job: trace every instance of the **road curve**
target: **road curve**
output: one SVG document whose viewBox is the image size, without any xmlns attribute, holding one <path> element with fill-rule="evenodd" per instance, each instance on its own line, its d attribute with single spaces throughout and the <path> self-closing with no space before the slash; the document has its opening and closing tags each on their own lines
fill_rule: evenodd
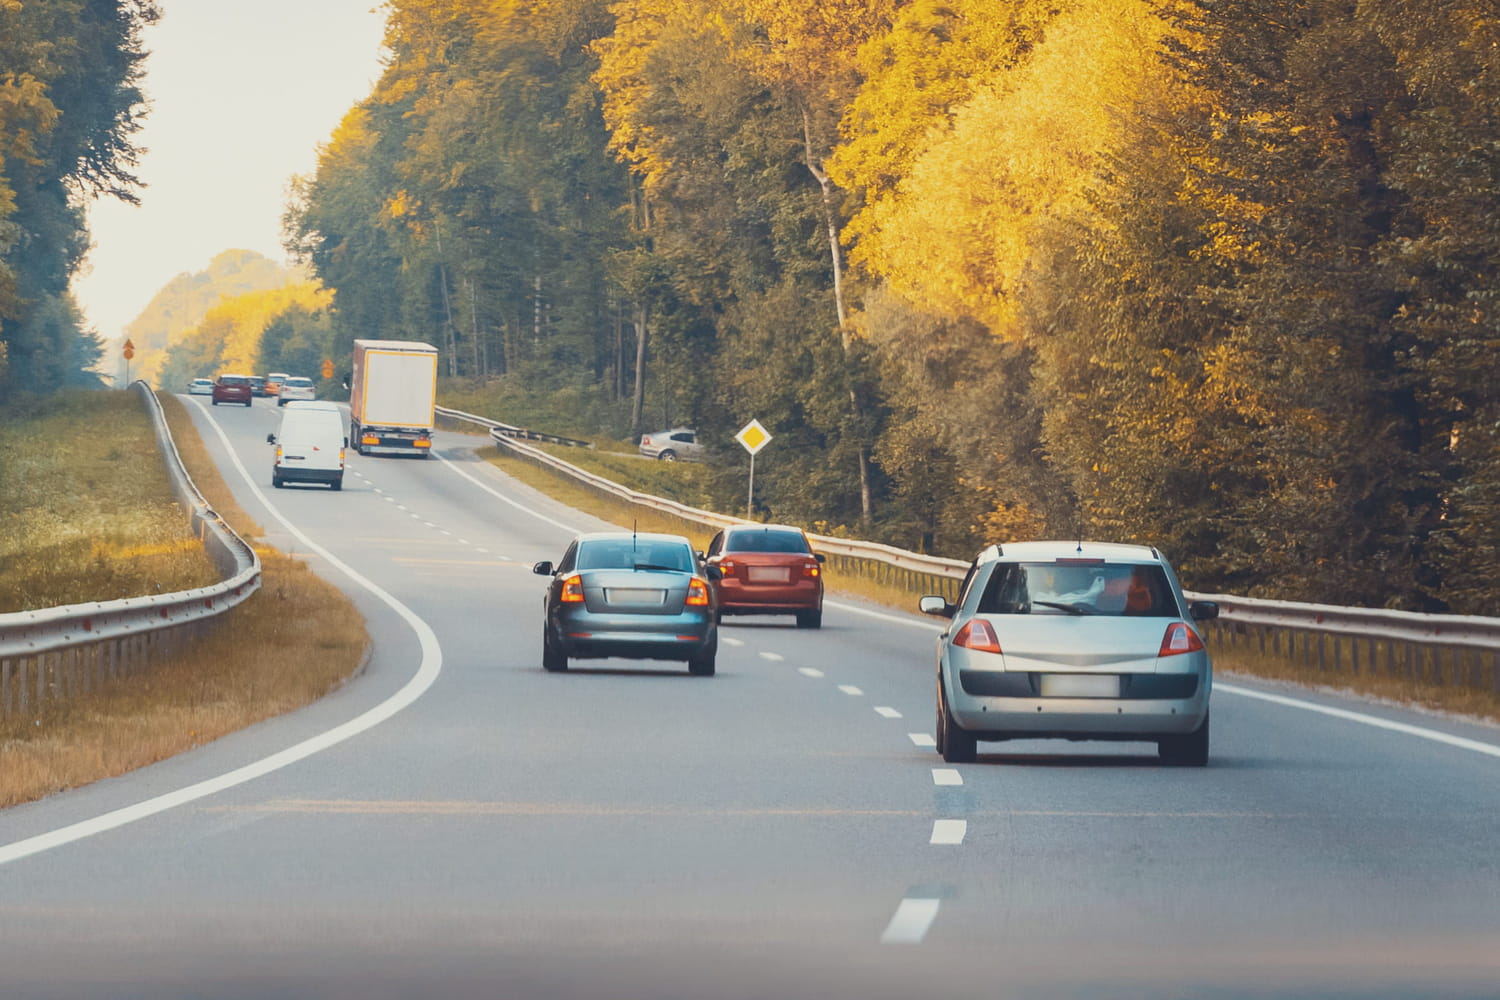
<svg viewBox="0 0 1500 1000">
<path fill-rule="evenodd" d="M 0 994 L 8 996 L 262 996 L 748 997 L 1500 996 L 1500 735 L 1495 728 L 1234 678 L 1214 693 L 1215 756 L 1205 770 L 1162 767 L 1149 744 L 982 743 L 979 763 L 950 768 L 932 751 L 932 621 L 843 601 L 830 602 L 821 631 L 796 630 L 789 619 L 726 620 L 716 678 L 693 678 L 676 665 L 597 661 L 554 676 L 540 670 L 540 582 L 529 570 L 595 521 L 535 493 L 472 457 L 477 439 L 444 433 L 431 460 L 352 457 L 344 490 L 270 489 L 267 445 L 277 409 L 261 400 L 249 409 L 193 407 L 194 418 L 232 487 L 275 546 L 301 554 L 357 601 L 376 643 L 367 672 L 322 702 L 144 770 L 0 814 Z"/>
</svg>

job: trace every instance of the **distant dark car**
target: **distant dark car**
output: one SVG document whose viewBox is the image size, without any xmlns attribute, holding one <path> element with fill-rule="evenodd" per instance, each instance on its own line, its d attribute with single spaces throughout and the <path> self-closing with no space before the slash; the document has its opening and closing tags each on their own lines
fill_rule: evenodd
<svg viewBox="0 0 1500 1000">
<path fill-rule="evenodd" d="M 214 386 L 212 392 L 212 405 L 217 405 L 222 402 L 227 403 L 242 403 L 247 407 L 252 405 L 253 390 L 251 376 L 235 374 L 221 374 Z"/>
<path fill-rule="evenodd" d="M 253 396 L 262 397 L 266 397 L 270 394 L 267 389 L 266 380 L 265 376 L 254 375 L 244 376 L 249 379 L 251 386 Z"/>
<path fill-rule="evenodd" d="M 685 536 L 603 531 L 575 537 L 556 566 L 548 560 L 534 564 L 534 573 L 552 577 L 544 602 L 543 668 L 552 673 L 567 670 L 569 658 L 625 658 L 685 661 L 692 675 L 714 675 L 717 645 L 717 610 L 711 579 L 718 570 L 700 570 L 697 557 Z"/>
<path fill-rule="evenodd" d="M 794 614 L 800 628 L 820 628 L 824 592 L 821 567 L 824 557 L 813 552 L 805 532 L 794 526 L 770 524 L 738 526 L 725 529 L 713 538 L 706 553 L 708 565 L 719 569 L 722 577 L 715 582 L 721 615 L 762 614 Z"/>
</svg>

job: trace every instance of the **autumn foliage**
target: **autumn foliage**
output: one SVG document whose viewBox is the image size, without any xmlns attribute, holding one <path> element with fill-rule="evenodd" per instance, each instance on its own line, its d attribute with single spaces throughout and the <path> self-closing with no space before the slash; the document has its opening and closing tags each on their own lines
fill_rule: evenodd
<svg viewBox="0 0 1500 1000">
<path fill-rule="evenodd" d="M 1197 590 L 1492 614 L 1500 587 L 1500 405 L 1496 399 L 1497 257 L 1500 253 L 1500 14 L 1479 0 L 917 0 L 789 5 L 762 0 L 392 0 L 386 73 L 331 138 L 288 212 L 288 240 L 332 291 L 334 336 L 415 336 L 442 344 L 448 374 L 617 399 L 615 434 L 689 421 L 720 442 L 753 415 L 777 436 L 757 471 L 771 515 L 962 556 L 985 540 L 1056 535 L 1151 541 L 1164 547 Z M 725 444 L 720 489 L 733 498 L 742 457 Z"/>
</svg>

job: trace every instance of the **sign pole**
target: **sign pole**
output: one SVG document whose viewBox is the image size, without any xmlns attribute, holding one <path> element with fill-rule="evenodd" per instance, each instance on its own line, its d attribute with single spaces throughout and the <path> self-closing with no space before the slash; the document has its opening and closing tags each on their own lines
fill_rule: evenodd
<svg viewBox="0 0 1500 1000">
<path fill-rule="evenodd" d="M 757 420 L 753 419 L 734 436 L 750 454 L 749 481 L 747 496 L 747 519 L 754 520 L 754 479 L 755 459 L 756 453 L 771 440 L 772 436 Z"/>
<path fill-rule="evenodd" d="M 755 454 L 752 451 L 750 455 L 749 476 L 749 484 L 747 494 L 747 519 L 754 520 L 753 506 L 754 486 Z"/>
</svg>

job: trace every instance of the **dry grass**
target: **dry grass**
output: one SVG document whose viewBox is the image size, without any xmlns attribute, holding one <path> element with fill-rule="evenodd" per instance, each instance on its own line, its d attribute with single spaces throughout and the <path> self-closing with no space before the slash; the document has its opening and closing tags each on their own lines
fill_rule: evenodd
<svg viewBox="0 0 1500 1000">
<path fill-rule="evenodd" d="M 44 711 L 0 721 L 0 749 L 6 764 L 0 772 L 0 806 L 12 805 L 144 766 L 308 703 L 336 688 L 359 668 L 369 641 L 360 614 L 339 590 L 310 571 L 306 565 L 270 548 L 256 547 L 263 564 L 262 589 L 231 612 L 177 658 L 82 697 L 45 706 Z M 165 396 L 161 399 L 186 467 L 210 503 L 246 538 L 260 530 L 234 501 L 178 401 Z"/>
<path fill-rule="evenodd" d="M 135 394 L 73 391 L 13 402 L 0 411 L 0 565 L 0 613 L 190 589 L 217 582 L 216 572 L 174 501 L 147 416 Z"/>
</svg>

